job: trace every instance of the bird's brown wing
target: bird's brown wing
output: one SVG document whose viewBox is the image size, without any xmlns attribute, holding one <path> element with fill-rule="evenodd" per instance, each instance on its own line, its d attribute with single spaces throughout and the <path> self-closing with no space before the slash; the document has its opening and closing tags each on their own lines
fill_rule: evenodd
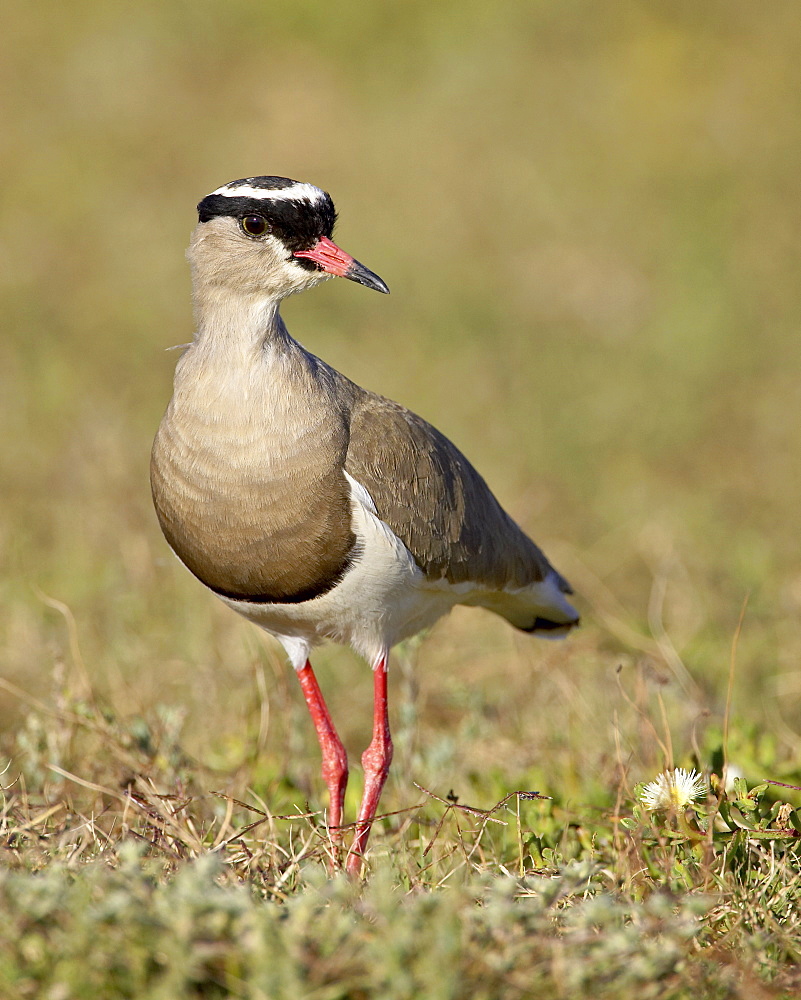
<svg viewBox="0 0 801 1000">
<path fill-rule="evenodd" d="M 353 406 L 346 471 L 369 491 L 380 517 L 405 544 L 428 579 L 446 578 L 450 583 L 470 582 L 493 589 L 524 587 L 543 579 L 551 568 L 545 556 L 504 511 L 480 475 L 458 449 L 448 439 L 419 416 L 382 397 L 366 393 Z"/>
</svg>

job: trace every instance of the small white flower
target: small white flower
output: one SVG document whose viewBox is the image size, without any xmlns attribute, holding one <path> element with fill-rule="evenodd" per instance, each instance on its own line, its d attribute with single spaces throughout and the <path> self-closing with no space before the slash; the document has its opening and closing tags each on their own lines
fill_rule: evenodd
<svg viewBox="0 0 801 1000">
<path fill-rule="evenodd" d="M 705 779 L 694 770 L 688 771 L 682 768 L 675 768 L 672 772 L 668 771 L 664 772 L 643 787 L 640 797 L 647 809 L 654 811 L 659 810 L 682 809 L 702 796 L 706 789 Z"/>
</svg>

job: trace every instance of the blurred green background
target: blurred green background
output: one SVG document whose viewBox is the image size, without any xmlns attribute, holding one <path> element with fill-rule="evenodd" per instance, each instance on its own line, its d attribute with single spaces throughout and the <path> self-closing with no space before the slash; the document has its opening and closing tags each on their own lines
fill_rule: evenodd
<svg viewBox="0 0 801 1000">
<path fill-rule="evenodd" d="M 0 340 L 0 600 L 0 674 L 40 697 L 82 672 L 114 712 L 148 714 L 158 704 L 182 711 L 185 743 L 202 761 L 231 769 L 257 734 L 268 757 L 306 749 L 297 769 L 316 777 L 316 745 L 277 649 L 216 602 L 171 558 L 150 507 L 149 445 L 170 393 L 175 346 L 192 338 L 186 247 L 198 199 L 229 179 L 270 172 L 309 181 L 331 191 L 339 210 L 338 242 L 389 283 L 388 299 L 339 281 L 286 303 L 283 314 L 297 339 L 355 380 L 419 411 L 456 441 L 577 589 L 585 627 L 564 645 L 539 644 L 478 611 L 458 611 L 398 660 L 393 709 L 410 745 L 430 748 L 425 767 L 411 755 L 401 776 L 443 780 L 516 754 L 515 768 L 536 768 L 543 787 L 609 777 L 615 759 L 640 739 L 614 672 L 619 664 L 632 698 L 662 692 L 679 756 L 689 754 L 698 726 L 720 726 L 732 639 L 744 599 L 749 601 L 736 658 L 734 713 L 744 758 L 793 772 L 801 729 L 799 514 L 801 507 L 801 378 L 799 371 L 801 179 L 801 18 L 795 2 L 508 2 L 377 3 L 117 2 L 44 0 L 7 8 L 3 18 L 0 111 L 2 336 Z M 368 733 L 370 688 L 365 668 L 347 651 L 321 651 L 321 676 L 349 745 L 360 749 Z M 65 618 L 47 600 L 62 601 L 74 618 L 77 654 Z M 2 701 L 6 728 L 20 716 L 17 699 Z M 264 703 L 274 707 L 265 737 Z"/>
</svg>

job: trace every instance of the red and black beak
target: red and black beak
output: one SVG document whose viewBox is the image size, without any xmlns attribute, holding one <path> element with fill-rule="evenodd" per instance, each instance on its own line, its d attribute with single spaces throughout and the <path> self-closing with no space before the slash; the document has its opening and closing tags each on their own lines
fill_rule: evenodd
<svg viewBox="0 0 801 1000">
<path fill-rule="evenodd" d="M 321 237 L 314 247 L 308 250 L 296 251 L 293 256 L 312 260 L 325 272 L 332 275 L 341 276 L 383 293 L 389 293 L 389 289 L 382 279 L 348 254 L 342 250 L 332 241 L 326 237 Z"/>
</svg>

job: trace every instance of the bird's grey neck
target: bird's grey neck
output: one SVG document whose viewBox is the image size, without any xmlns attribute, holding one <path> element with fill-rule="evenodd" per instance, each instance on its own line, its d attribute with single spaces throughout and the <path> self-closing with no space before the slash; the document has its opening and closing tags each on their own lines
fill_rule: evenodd
<svg viewBox="0 0 801 1000">
<path fill-rule="evenodd" d="M 223 351 L 229 356 L 239 352 L 249 353 L 263 349 L 267 345 L 289 342 L 291 338 L 279 313 L 280 299 L 264 294 L 231 294 L 229 289 L 214 289 L 196 291 L 194 303 L 196 322 L 195 344 L 205 351 Z"/>
</svg>

